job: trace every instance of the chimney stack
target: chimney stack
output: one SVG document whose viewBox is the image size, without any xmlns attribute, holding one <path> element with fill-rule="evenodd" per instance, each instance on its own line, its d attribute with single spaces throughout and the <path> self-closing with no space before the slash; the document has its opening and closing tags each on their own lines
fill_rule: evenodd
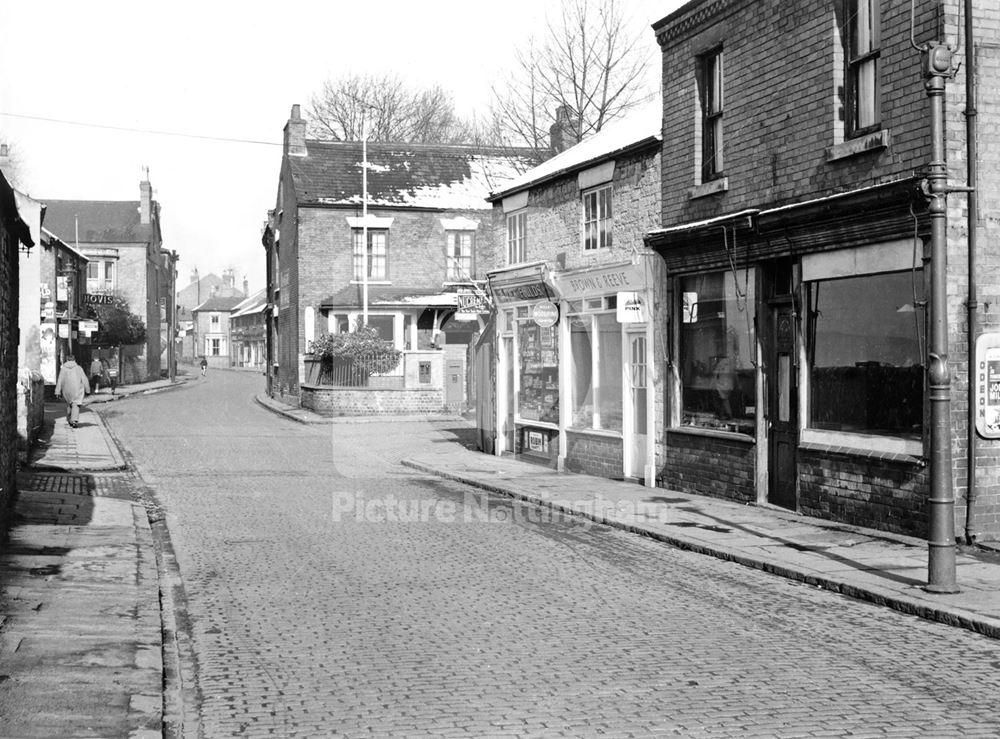
<svg viewBox="0 0 1000 739">
<path fill-rule="evenodd" d="M 199 273 L 196 267 L 191 271 L 190 278 L 190 283 L 193 284 L 199 282 Z"/>
<path fill-rule="evenodd" d="M 293 104 L 290 117 L 284 129 L 284 154 L 291 156 L 307 156 L 306 141 L 306 121 L 301 118 L 299 104 Z"/>
<path fill-rule="evenodd" d="M 152 196 L 152 190 L 151 185 L 148 179 L 148 168 L 145 169 L 145 177 L 140 183 L 140 225 L 149 225 L 151 222 Z"/>
<path fill-rule="evenodd" d="M 249 297 L 249 285 L 246 276 L 244 276 L 243 283 L 243 291 L 244 297 Z"/>
<path fill-rule="evenodd" d="M 569 109 L 565 106 L 558 106 L 555 112 L 555 121 L 550 128 L 550 148 L 553 155 L 558 154 L 579 142 L 578 138 L 574 132 L 571 123 Z"/>
<path fill-rule="evenodd" d="M 235 289 L 235 280 L 234 271 L 232 268 L 228 268 L 223 271 L 223 282 L 226 288 L 233 290 Z"/>
</svg>

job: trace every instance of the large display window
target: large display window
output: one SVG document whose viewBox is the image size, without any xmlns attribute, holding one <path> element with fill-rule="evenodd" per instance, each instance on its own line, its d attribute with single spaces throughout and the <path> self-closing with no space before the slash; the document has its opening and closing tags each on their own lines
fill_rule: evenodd
<svg viewBox="0 0 1000 739">
<path fill-rule="evenodd" d="M 814 429 L 898 437 L 919 441 L 922 435 L 924 412 L 924 273 L 920 268 L 898 272 L 849 276 L 844 278 L 816 280 L 808 283 L 808 304 L 809 426 Z"/>
<path fill-rule="evenodd" d="M 554 424 L 559 424 L 558 336 L 556 326 L 540 326 L 526 318 L 518 321 L 517 332 L 519 358 L 520 388 L 518 403 L 518 418 L 526 420 L 531 420 Z"/>
<path fill-rule="evenodd" d="M 623 407 L 622 327 L 613 312 L 583 313 L 583 303 L 572 301 L 569 327 L 572 383 L 572 427 L 580 429 L 596 429 L 621 432 L 623 425 Z M 604 311 L 615 307 L 613 296 L 588 302 Z"/>
<path fill-rule="evenodd" d="M 756 400 L 754 314 L 756 305 L 754 269 L 740 269 L 694 275 L 680 278 L 679 282 L 682 301 L 679 354 L 681 386 L 681 425 L 717 429 L 753 434 Z"/>
</svg>

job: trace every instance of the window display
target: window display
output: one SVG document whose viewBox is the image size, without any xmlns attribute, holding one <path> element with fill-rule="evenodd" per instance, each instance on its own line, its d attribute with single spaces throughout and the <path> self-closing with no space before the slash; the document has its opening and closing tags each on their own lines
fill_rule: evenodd
<svg viewBox="0 0 1000 739">
<path fill-rule="evenodd" d="M 755 290 L 753 270 L 745 269 L 695 275 L 679 279 L 682 301 L 680 336 L 680 370 L 682 389 L 682 425 L 733 431 L 753 434 L 756 405 L 756 385 L 754 363 L 756 348 L 754 333 Z"/>
<path fill-rule="evenodd" d="M 558 346 L 557 327 L 541 327 L 530 321 L 525 320 L 518 324 L 518 338 L 520 357 L 520 388 L 518 408 L 518 416 L 522 419 L 558 424 L 559 417 Z"/>
<path fill-rule="evenodd" d="M 918 270 L 814 281 L 809 284 L 809 319 L 810 428 L 921 439 L 923 424 L 924 345 L 923 272 Z"/>
</svg>

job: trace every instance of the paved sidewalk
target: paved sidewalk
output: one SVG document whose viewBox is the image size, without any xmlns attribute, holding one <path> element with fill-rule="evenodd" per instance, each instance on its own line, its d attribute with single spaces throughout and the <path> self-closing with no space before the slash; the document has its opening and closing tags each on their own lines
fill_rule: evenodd
<svg viewBox="0 0 1000 739">
<path fill-rule="evenodd" d="M 126 463 L 93 405 L 177 384 L 166 381 L 123 387 L 113 396 L 88 396 L 76 430 L 67 426 L 63 402 L 46 404 L 46 430 L 27 467 L 18 474 L 18 495 L 8 542 L 0 551 L 0 736 L 46 737 L 59 736 L 98 736 L 161 737 L 163 725 L 163 696 L 162 631 L 155 549 L 145 506 L 99 481 L 92 473 L 124 470 Z"/>
<path fill-rule="evenodd" d="M 402 460 L 403 465 L 473 486 L 579 515 L 683 548 L 725 559 L 936 621 L 967 628 L 1000 639 L 1000 552 L 964 548 L 957 554 L 957 578 L 961 593 L 945 595 L 931 594 L 921 588 L 926 583 L 928 547 L 925 541 L 803 516 L 769 506 L 753 506 L 573 473 L 562 473 L 529 463 L 449 446 L 439 454 Z"/>
</svg>

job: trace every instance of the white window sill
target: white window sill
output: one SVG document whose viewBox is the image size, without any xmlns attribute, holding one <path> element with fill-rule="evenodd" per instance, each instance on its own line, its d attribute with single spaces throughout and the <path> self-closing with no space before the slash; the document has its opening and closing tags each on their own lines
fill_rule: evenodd
<svg viewBox="0 0 1000 739">
<path fill-rule="evenodd" d="M 391 281 L 385 280 L 368 280 L 367 283 L 370 286 L 376 286 L 392 285 Z M 365 281 L 361 280 L 351 280 L 350 284 L 355 285 L 361 285 L 365 284 Z"/>
<path fill-rule="evenodd" d="M 567 433 L 572 433 L 580 435 L 588 435 L 611 438 L 621 439 L 623 435 L 621 430 L 598 429 L 581 427 L 567 427 Z"/>
<path fill-rule="evenodd" d="M 515 415 L 515 425 L 522 426 L 528 426 L 547 429 L 549 430 L 558 431 L 559 429 L 558 425 L 553 423 L 530 419 L 525 419 Z"/>
<path fill-rule="evenodd" d="M 689 189 L 688 193 L 689 199 L 696 199 L 722 193 L 728 191 L 728 177 L 721 177 L 693 187 Z"/>
<path fill-rule="evenodd" d="M 838 447 L 849 453 L 853 450 L 863 454 L 903 455 L 916 458 L 923 457 L 923 441 L 865 434 L 831 431 L 807 428 L 802 430 L 800 436 L 800 442 L 806 444 L 812 443 L 832 447 Z"/>
<path fill-rule="evenodd" d="M 827 148 L 825 153 L 827 162 L 834 162 L 868 152 L 888 148 L 891 143 L 891 134 L 886 128 L 869 134 L 848 140 L 842 143 L 833 145 Z"/>
</svg>

